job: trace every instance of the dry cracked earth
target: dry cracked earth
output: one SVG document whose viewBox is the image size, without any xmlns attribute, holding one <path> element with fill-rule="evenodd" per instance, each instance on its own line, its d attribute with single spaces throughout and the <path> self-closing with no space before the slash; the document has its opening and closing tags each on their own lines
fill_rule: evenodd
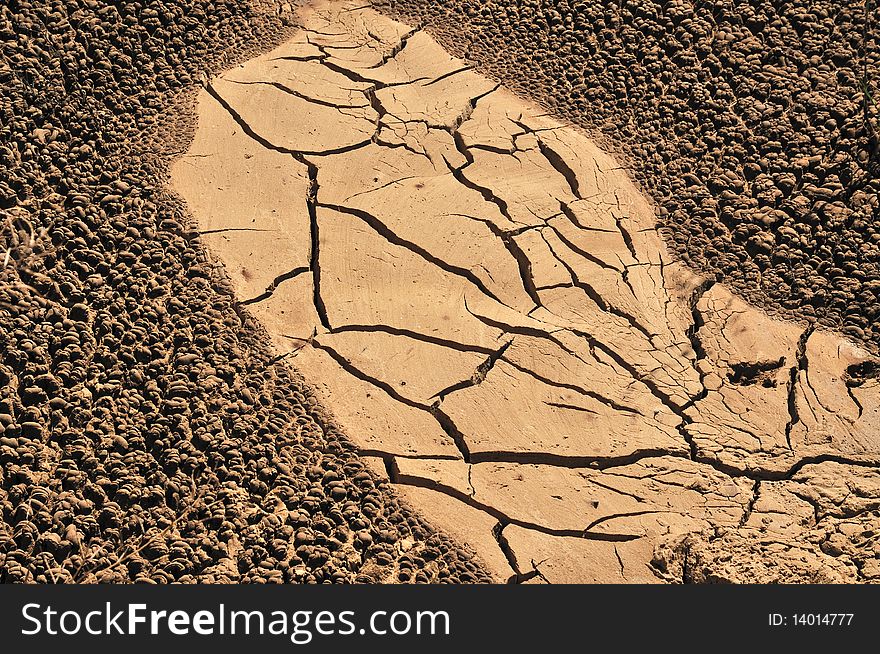
<svg viewBox="0 0 880 654">
<path fill-rule="evenodd" d="M 304 376 L 365 461 L 434 525 L 475 551 L 496 582 L 799 581 L 855 582 L 880 580 L 880 364 L 864 350 L 836 334 L 776 319 L 671 259 L 657 230 L 654 208 L 633 183 L 627 170 L 577 129 L 551 116 L 445 52 L 428 33 L 352 3 L 313 4 L 299 13 L 303 27 L 282 45 L 210 80 L 198 97 L 198 127 L 193 144 L 172 167 L 172 186 L 185 200 L 209 249 L 222 262 L 238 297 L 237 311 L 258 318 L 284 361 Z"/>
</svg>

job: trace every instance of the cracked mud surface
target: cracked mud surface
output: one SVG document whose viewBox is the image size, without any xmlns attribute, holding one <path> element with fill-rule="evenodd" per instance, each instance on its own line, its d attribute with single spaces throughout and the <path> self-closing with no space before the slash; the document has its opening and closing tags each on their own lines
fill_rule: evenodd
<svg viewBox="0 0 880 654">
<path fill-rule="evenodd" d="M 283 357 L 309 380 L 362 456 L 432 523 L 476 550 L 496 580 L 528 583 L 594 581 L 868 581 L 880 578 L 875 530 L 880 526 L 880 367 L 865 351 L 836 335 L 772 318 L 670 259 L 658 232 L 654 212 L 620 165 L 577 130 L 543 113 L 446 53 L 427 33 L 355 5 L 332 3 L 303 10 L 303 29 L 278 48 L 210 80 L 199 97 L 199 125 L 193 144 L 172 168 L 173 187 L 185 198 L 206 243 L 224 263 L 243 309 L 261 321 Z"/>
<path fill-rule="evenodd" d="M 451 52 L 577 124 L 625 156 L 635 178 L 655 199 L 668 245 L 679 259 L 736 289 L 740 295 L 781 316 L 812 320 L 863 341 L 876 353 L 880 347 L 880 37 L 880 13 L 872 0 L 699 0 L 484 0 L 373 0 L 376 7 L 405 22 L 423 26 Z"/>
</svg>

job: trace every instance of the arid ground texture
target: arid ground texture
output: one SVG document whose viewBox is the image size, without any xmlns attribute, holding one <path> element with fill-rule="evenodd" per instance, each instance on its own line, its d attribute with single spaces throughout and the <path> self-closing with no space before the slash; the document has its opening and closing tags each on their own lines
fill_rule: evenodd
<svg viewBox="0 0 880 654">
<path fill-rule="evenodd" d="M 877 358 L 878 246 L 877 40 L 869 6 L 776 8 L 769 3 L 600 3 L 241 2 L 106 3 L 74 0 L 0 7 L 0 77 L 9 90 L 0 100 L 0 195 L 5 243 L 0 274 L 0 582 L 510 582 L 515 583 L 868 582 L 880 579 L 880 368 Z"/>
</svg>

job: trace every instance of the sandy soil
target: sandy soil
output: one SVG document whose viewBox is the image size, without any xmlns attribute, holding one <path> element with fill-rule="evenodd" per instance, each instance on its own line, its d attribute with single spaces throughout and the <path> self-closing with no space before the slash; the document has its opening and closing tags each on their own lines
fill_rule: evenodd
<svg viewBox="0 0 880 654">
<path fill-rule="evenodd" d="M 876 359 L 838 335 L 773 318 L 671 259 L 658 232 L 655 212 L 621 165 L 582 133 L 523 100 L 447 53 L 425 32 L 350 3 L 315 3 L 301 14 L 304 28 L 279 47 L 209 81 L 198 99 L 199 125 L 194 142 L 172 169 L 173 187 L 185 198 L 211 251 L 224 263 L 242 309 L 259 319 L 285 360 L 308 378 L 342 430 L 412 506 L 443 530 L 476 550 L 495 579 L 524 582 L 775 581 L 852 581 L 880 579 L 874 551 L 880 484 L 880 392 Z"/>
</svg>

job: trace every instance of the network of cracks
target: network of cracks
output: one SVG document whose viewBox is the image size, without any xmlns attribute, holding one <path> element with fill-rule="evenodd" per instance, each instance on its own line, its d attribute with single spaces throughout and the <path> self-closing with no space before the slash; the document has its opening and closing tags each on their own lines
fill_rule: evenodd
<svg viewBox="0 0 880 654">
<path fill-rule="evenodd" d="M 283 357 L 316 387 L 335 420 L 374 468 L 435 525 L 474 548 L 496 580 L 523 582 L 770 580 L 852 581 L 880 579 L 880 364 L 838 335 L 773 318 L 670 259 L 656 225 L 653 209 L 615 160 L 582 134 L 451 57 L 422 29 L 401 24 L 359 5 L 327 2 L 302 10 L 303 28 L 288 43 L 210 81 L 199 97 L 199 125 L 193 145 L 171 170 L 175 189 L 185 198 L 204 238 L 236 288 L 240 308 L 259 319 Z"/>
</svg>

